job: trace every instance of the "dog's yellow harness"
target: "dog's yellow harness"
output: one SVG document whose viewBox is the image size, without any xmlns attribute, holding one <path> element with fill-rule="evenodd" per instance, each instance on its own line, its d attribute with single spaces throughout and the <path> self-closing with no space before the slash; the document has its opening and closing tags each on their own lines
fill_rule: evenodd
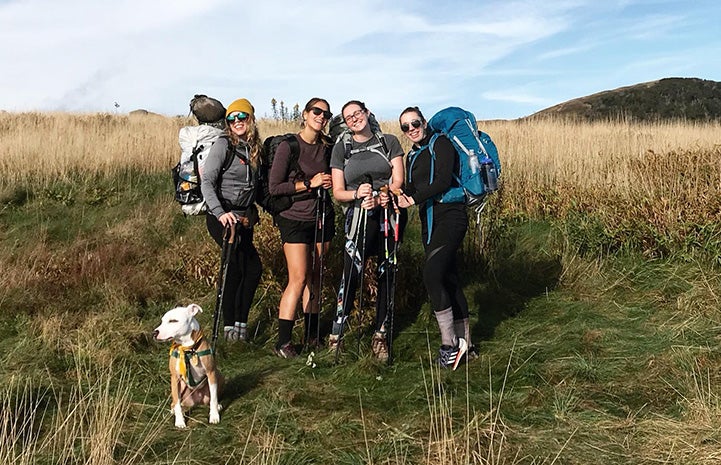
<svg viewBox="0 0 721 465">
<path fill-rule="evenodd" d="M 200 362 L 200 357 L 214 354 L 212 348 L 200 351 L 196 349 L 203 343 L 204 335 L 200 331 L 197 340 L 192 347 L 186 347 L 176 342 L 173 343 L 170 348 L 170 356 L 179 359 L 179 375 L 190 388 L 195 388 L 205 381 L 207 375 L 197 381 L 193 378 L 192 371 L 188 369 L 188 363 L 196 367 Z"/>
</svg>

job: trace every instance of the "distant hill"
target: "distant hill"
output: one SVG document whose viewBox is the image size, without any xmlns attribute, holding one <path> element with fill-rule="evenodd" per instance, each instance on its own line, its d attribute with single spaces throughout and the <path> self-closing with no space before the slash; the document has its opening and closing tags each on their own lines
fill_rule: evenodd
<svg viewBox="0 0 721 465">
<path fill-rule="evenodd" d="M 601 92 L 562 103 L 535 113 L 527 118 L 558 117 L 580 119 L 591 121 L 615 119 L 622 117 L 637 121 L 652 121 L 674 119 L 697 121 L 721 120 L 721 82 L 692 78 L 666 78 L 658 80 Z"/>
</svg>

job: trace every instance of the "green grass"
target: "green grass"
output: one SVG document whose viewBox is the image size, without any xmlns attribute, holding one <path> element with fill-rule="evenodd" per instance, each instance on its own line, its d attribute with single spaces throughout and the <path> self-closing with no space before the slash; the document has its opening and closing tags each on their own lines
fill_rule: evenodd
<svg viewBox="0 0 721 465">
<path fill-rule="evenodd" d="M 629 249 L 609 254 L 588 241 L 593 224 L 520 220 L 492 210 L 494 221 L 484 220 L 480 237 L 470 232 L 462 260 L 474 336 L 482 357 L 450 373 L 431 366 L 440 340 L 421 280 L 422 253 L 415 210 L 401 251 L 396 322 L 400 331 L 395 340 L 395 365 L 380 365 L 369 357 L 370 329 L 363 324 L 359 349 L 357 324 L 349 331 L 348 349 L 337 366 L 327 352 L 283 361 L 271 354 L 278 303 L 285 279 L 284 263 L 271 222 L 266 217 L 257 235 L 265 270 L 251 315 L 251 343 L 219 346 L 217 359 L 228 381 L 220 425 L 207 425 L 207 407 L 190 410 L 187 431 L 175 430 L 169 408 L 167 345 L 154 342 L 150 333 L 166 310 L 180 303 L 198 302 L 205 310 L 199 321 L 210 332 L 219 252 L 207 236 L 202 218 L 183 218 L 171 199 L 167 177 L 126 174 L 116 179 L 79 180 L 42 189 L 6 189 L 0 216 L 0 307 L 0 333 L 6 345 L 0 357 L 0 375 L 6 381 L 0 393 L 0 463 L 160 463 L 357 464 L 472 463 L 476 464 L 715 463 L 721 435 L 719 389 L 721 358 L 718 347 L 720 272 L 709 263 L 683 257 L 651 260 Z M 327 263 L 324 324 L 328 327 L 340 266 L 340 236 Z"/>
</svg>

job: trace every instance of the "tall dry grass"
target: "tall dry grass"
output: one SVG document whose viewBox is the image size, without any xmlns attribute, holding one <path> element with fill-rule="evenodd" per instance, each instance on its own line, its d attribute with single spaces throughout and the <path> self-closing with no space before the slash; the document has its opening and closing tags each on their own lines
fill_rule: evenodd
<svg viewBox="0 0 721 465">
<path fill-rule="evenodd" d="M 632 123 L 621 121 L 597 123 L 545 120 L 480 122 L 480 127 L 492 136 L 501 154 L 504 182 L 503 211 L 511 215 L 551 216 L 559 219 L 576 212 L 592 213 L 614 233 L 623 236 L 623 230 L 650 229 L 649 237 L 656 235 L 681 243 L 688 243 L 701 225 L 721 222 L 721 147 L 719 123 L 686 123 L 680 122 Z M 21 183 L 40 185 L 74 176 L 111 175 L 128 168 L 145 174 L 167 171 L 178 159 L 177 131 L 181 126 L 192 123 L 188 118 L 167 118 L 153 115 L 145 116 L 46 114 L 4 114 L 0 115 L 0 170 L 4 173 L 0 187 Z M 298 130 L 298 124 L 261 120 L 259 125 L 262 137 Z M 406 150 L 409 146 L 394 121 L 381 123 L 385 130 L 398 136 Z"/>
<path fill-rule="evenodd" d="M 573 219 L 566 226 L 572 228 L 567 234 L 584 247 L 617 249 L 626 247 L 641 251 L 648 256 L 658 257 L 678 252 L 695 255 L 699 251 L 721 250 L 719 225 L 721 221 L 721 124 L 717 122 L 706 123 L 678 122 L 636 123 L 617 121 L 590 123 L 561 120 L 481 121 L 478 126 L 493 137 L 501 155 L 503 192 L 493 200 L 491 217 L 547 218 L 557 220 Z"/>
<path fill-rule="evenodd" d="M 0 113 L 0 170 L 3 174 L 2 184 L 27 183 L 45 184 L 51 181 L 68 179 L 72 175 L 89 176 L 97 174 L 111 176 L 119 170 L 128 168 L 144 173 L 155 172 L 166 169 L 177 156 L 178 148 L 177 134 L 180 127 L 190 122 L 184 118 L 167 118 L 159 116 L 139 116 L 135 117 L 104 114 L 25 113 L 21 114 Z"/>
<path fill-rule="evenodd" d="M 616 192 L 623 192 L 653 181 L 642 168 L 653 154 L 669 155 L 684 152 L 717 152 L 721 147 L 721 123 L 632 123 L 622 122 L 588 123 L 559 120 L 497 121 L 480 122 L 481 129 L 491 134 L 502 156 L 503 172 L 507 183 L 550 187 L 573 185 L 586 188 L 601 188 Z M 0 118 L 0 165 L 7 181 L 13 182 L 30 177 L 39 180 L 57 179 L 73 172 L 112 174 L 115 170 L 130 167 L 146 173 L 167 169 L 178 157 L 177 130 L 184 125 L 193 123 L 187 118 L 168 118 L 154 115 L 136 116 L 101 114 L 78 115 L 59 113 L 1 113 Z M 262 137 L 299 130 L 297 123 L 284 123 L 271 120 L 260 120 L 259 125 Z M 382 122 L 383 130 L 397 135 L 406 149 L 408 145 L 395 122 Z M 700 189 L 705 176 L 690 165 L 687 172 L 696 182 L 693 186 Z M 653 161 L 672 165 L 680 159 L 669 157 Z M 721 165 L 716 164 L 716 176 L 721 172 Z"/>
</svg>

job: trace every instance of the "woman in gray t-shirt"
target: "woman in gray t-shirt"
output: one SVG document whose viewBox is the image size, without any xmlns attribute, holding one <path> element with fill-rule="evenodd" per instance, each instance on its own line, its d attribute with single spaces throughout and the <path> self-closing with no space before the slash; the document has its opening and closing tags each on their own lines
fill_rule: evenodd
<svg viewBox="0 0 721 465">
<path fill-rule="evenodd" d="M 346 242 L 343 273 L 338 295 L 337 313 L 329 341 L 329 348 L 337 350 L 345 320 L 352 307 L 360 278 L 362 265 L 361 260 L 371 255 L 378 255 L 378 287 L 375 328 L 371 346 L 374 356 L 383 362 L 389 358 L 386 332 L 393 329 L 387 323 L 389 293 L 389 276 L 385 273 L 395 266 L 396 237 L 400 242 L 400 232 L 408 219 L 405 209 L 394 209 L 388 191 L 392 193 L 400 191 L 404 178 L 403 150 L 398 140 L 394 135 L 382 133 L 370 124 L 370 113 L 363 102 L 352 100 L 344 105 L 341 114 L 352 135 L 338 141 L 333 148 L 331 162 L 334 198 L 348 206 L 345 224 Z"/>
</svg>

